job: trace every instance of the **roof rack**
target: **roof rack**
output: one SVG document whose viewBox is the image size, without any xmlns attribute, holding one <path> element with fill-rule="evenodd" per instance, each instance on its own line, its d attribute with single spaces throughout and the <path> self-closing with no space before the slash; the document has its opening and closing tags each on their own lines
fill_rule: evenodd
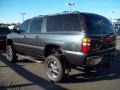
<svg viewBox="0 0 120 90">
<path fill-rule="evenodd" d="M 41 17 L 45 15 L 39 15 L 34 17 L 33 18 Z"/>
<path fill-rule="evenodd" d="M 80 11 L 64 11 L 61 13 L 78 13 Z"/>
<path fill-rule="evenodd" d="M 32 18 L 34 18 L 46 16 L 49 16 L 61 14 L 66 14 L 75 13 L 79 13 L 79 11 L 71 11 L 73 12 L 69 11 L 64 11 L 62 12 L 57 13 L 53 14 L 45 15 L 39 15 Z"/>
<path fill-rule="evenodd" d="M 70 13 L 70 11 L 64 11 L 61 13 Z"/>
<path fill-rule="evenodd" d="M 73 12 L 67 11 L 63 11 L 63 12 L 52 14 L 53 15 L 62 14 L 66 14 L 75 13 L 79 13 L 79 11 L 71 11 Z"/>
</svg>

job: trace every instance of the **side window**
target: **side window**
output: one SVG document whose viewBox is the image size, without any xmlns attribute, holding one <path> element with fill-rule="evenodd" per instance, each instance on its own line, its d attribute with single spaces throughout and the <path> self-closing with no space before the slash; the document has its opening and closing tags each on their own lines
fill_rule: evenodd
<svg viewBox="0 0 120 90">
<path fill-rule="evenodd" d="M 61 15 L 51 16 L 47 18 L 47 27 L 46 28 L 47 32 L 55 32 L 66 31 L 70 32 L 68 31 L 80 31 L 80 25 L 79 16 L 76 14 L 69 14 L 67 15 Z"/>
<path fill-rule="evenodd" d="M 38 19 L 34 19 L 31 24 L 30 31 L 30 33 L 40 33 L 41 31 L 42 23 L 42 19 L 40 18 L 36 18 Z"/>
<path fill-rule="evenodd" d="M 21 29 L 19 30 L 25 33 L 28 31 L 29 24 L 30 20 L 27 20 L 23 22 L 23 25 L 22 23 L 19 29 Z"/>
</svg>

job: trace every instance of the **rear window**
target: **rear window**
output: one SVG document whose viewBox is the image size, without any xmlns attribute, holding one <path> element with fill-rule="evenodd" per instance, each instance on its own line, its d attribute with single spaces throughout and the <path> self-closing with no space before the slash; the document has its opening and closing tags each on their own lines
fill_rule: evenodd
<svg viewBox="0 0 120 90">
<path fill-rule="evenodd" d="M 76 14 L 70 14 L 66 15 L 61 15 L 49 16 L 47 19 L 47 29 L 46 27 L 47 31 L 48 32 L 64 32 L 62 31 L 66 32 L 75 31 L 80 31 L 80 25 L 79 16 Z"/>
<path fill-rule="evenodd" d="M 98 15 L 91 14 L 89 15 L 83 15 L 85 16 L 85 20 L 87 25 L 87 29 L 89 33 L 94 34 L 104 34 L 113 33 L 113 30 L 112 25 L 109 20 L 103 17 Z"/>
</svg>

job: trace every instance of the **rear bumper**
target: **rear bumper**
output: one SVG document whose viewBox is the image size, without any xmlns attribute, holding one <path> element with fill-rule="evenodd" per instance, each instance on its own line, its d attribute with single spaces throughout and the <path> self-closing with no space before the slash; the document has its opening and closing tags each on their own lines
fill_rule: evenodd
<svg viewBox="0 0 120 90">
<path fill-rule="evenodd" d="M 114 60 L 114 59 L 117 54 L 117 52 L 115 51 L 111 52 L 105 53 L 104 54 L 96 56 L 89 56 L 86 58 L 85 67 L 97 66 L 98 65 L 104 64 L 110 61 Z"/>
<path fill-rule="evenodd" d="M 116 49 L 115 48 L 111 48 L 111 49 L 104 51 L 106 50 L 102 51 L 96 53 L 86 54 L 79 52 L 68 51 L 64 51 L 64 53 L 68 62 L 71 64 L 79 66 L 89 67 L 94 66 L 101 64 L 102 64 L 109 61 L 109 60 L 113 60 L 115 55 L 116 55 Z"/>
<path fill-rule="evenodd" d="M 79 66 L 84 64 L 84 59 L 85 61 L 86 55 L 84 53 L 71 51 L 64 51 L 64 54 L 68 62 L 71 64 Z"/>
</svg>

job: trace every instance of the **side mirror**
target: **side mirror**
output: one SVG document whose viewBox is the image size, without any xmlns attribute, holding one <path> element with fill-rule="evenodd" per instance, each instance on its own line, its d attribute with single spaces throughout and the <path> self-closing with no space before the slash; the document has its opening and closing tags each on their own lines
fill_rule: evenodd
<svg viewBox="0 0 120 90">
<path fill-rule="evenodd" d="M 21 32 L 17 29 L 13 29 L 13 32 L 19 33 Z"/>
</svg>

